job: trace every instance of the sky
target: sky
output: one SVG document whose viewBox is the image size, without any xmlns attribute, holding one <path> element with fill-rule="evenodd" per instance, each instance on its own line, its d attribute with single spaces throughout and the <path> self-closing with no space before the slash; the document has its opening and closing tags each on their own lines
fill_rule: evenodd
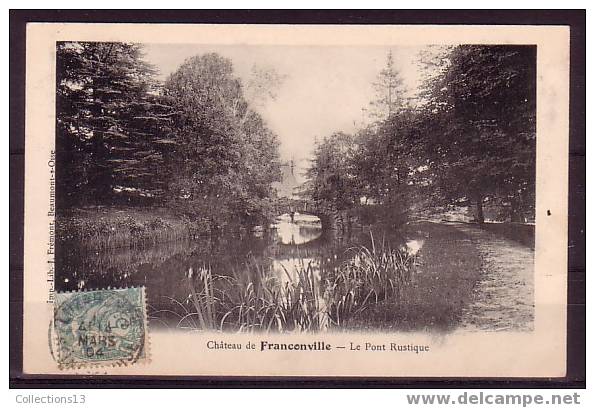
<svg viewBox="0 0 595 408">
<path fill-rule="evenodd" d="M 278 90 L 276 99 L 254 107 L 263 117 L 270 129 L 276 133 L 280 142 L 280 152 L 282 160 L 294 160 L 302 171 L 311 155 L 316 141 L 337 131 L 353 132 L 367 120 L 362 108 L 367 108 L 374 95 L 373 83 L 386 62 L 387 52 L 392 51 L 396 66 L 403 78 L 405 87 L 412 93 L 419 84 L 420 76 L 416 62 L 421 47 L 394 47 L 310 46 L 204 45 L 180 44 L 145 44 L 145 59 L 158 69 L 160 79 L 164 80 L 189 57 L 210 52 L 215 52 L 232 60 L 235 75 L 245 84 L 249 81 L 253 67 L 272 69 L 285 78 Z"/>
</svg>

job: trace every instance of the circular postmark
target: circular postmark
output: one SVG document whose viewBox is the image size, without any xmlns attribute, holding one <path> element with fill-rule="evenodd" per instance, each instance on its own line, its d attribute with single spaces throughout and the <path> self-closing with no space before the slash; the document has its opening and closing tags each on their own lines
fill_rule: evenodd
<svg viewBox="0 0 595 408">
<path fill-rule="evenodd" d="M 144 300 L 139 287 L 121 290 L 102 290 L 76 293 L 60 294 L 54 312 L 54 328 L 57 338 L 57 353 L 58 363 L 64 365 L 78 365 L 86 363 L 133 363 L 144 356 L 145 346 Z"/>
</svg>

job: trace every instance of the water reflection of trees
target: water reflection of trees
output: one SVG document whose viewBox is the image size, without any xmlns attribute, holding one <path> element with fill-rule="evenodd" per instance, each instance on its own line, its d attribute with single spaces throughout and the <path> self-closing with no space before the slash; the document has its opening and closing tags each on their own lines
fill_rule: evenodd
<svg viewBox="0 0 595 408">
<path fill-rule="evenodd" d="M 273 231 L 260 237 L 221 237 L 217 239 L 204 239 L 166 243 L 148 248 L 107 250 L 100 253 L 87 251 L 81 248 L 67 247 L 58 248 L 56 290 L 96 289 L 108 287 L 145 286 L 150 310 L 157 310 L 172 307 L 172 299 L 183 303 L 189 296 L 188 278 L 197 279 L 188 272 L 209 268 L 214 275 L 238 278 L 257 269 L 274 277 L 287 277 L 280 264 L 292 274 L 300 262 L 311 263 L 319 279 L 325 279 L 353 255 L 348 249 L 361 245 L 371 246 L 369 232 L 358 230 L 343 234 L 330 230 L 323 230 L 306 227 L 299 230 L 304 236 L 315 238 L 298 245 L 282 243 Z"/>
</svg>

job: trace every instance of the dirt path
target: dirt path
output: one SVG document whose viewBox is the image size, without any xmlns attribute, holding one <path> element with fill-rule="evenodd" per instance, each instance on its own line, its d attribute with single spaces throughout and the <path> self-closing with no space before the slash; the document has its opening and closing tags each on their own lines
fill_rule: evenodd
<svg viewBox="0 0 595 408">
<path fill-rule="evenodd" d="M 471 302 L 463 310 L 461 322 L 461 328 L 465 330 L 490 330 L 494 331 L 509 330 L 525 331 L 533 329 L 534 303 L 534 251 L 520 244 L 471 225 L 452 223 L 451 225 L 468 236 L 478 248 L 482 262 L 481 276 L 473 291 Z"/>
</svg>

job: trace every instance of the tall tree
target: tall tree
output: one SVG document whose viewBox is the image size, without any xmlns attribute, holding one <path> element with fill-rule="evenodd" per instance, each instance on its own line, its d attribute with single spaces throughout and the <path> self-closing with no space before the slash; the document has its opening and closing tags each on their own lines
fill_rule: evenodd
<svg viewBox="0 0 595 408">
<path fill-rule="evenodd" d="M 395 113 L 405 105 L 403 80 L 397 68 L 396 67 L 392 51 L 388 52 L 385 65 L 378 75 L 376 80 L 373 84 L 376 94 L 376 99 L 371 102 L 372 113 L 376 118 L 381 120 L 388 118 Z"/>
<path fill-rule="evenodd" d="M 362 130 L 358 134 L 356 140 L 356 148 L 352 157 L 352 164 L 355 184 L 358 192 L 370 202 L 381 205 L 386 215 L 396 224 L 403 222 L 414 202 L 412 198 L 412 187 L 415 180 L 412 176 L 419 165 L 416 156 L 420 139 L 417 126 L 417 114 L 413 109 L 401 109 L 386 120 Z"/>
<path fill-rule="evenodd" d="M 213 53 L 189 58 L 167 80 L 164 87 L 164 93 L 173 103 L 177 112 L 173 128 L 177 141 L 182 148 L 176 154 L 177 176 L 172 187 L 172 196 L 179 206 L 204 215 L 215 228 L 233 219 L 249 223 L 266 213 L 264 207 L 269 206 L 272 193 L 271 183 L 279 178 L 280 174 L 276 136 L 267 129 L 259 115 L 251 109 L 245 98 L 241 81 L 233 75 L 232 61 Z"/>
<path fill-rule="evenodd" d="M 535 46 L 480 46 L 462 45 L 453 49 L 449 57 L 449 65 L 429 87 L 430 101 L 426 107 L 426 143 L 436 177 L 436 186 L 446 196 L 455 201 L 475 203 L 477 220 L 483 222 L 483 206 L 486 201 L 493 200 L 499 201 L 508 208 L 511 220 L 519 220 L 522 213 L 531 211 L 534 198 L 535 178 Z"/>
<path fill-rule="evenodd" d="M 60 198 L 64 206 L 111 203 L 118 192 L 133 192 L 137 195 L 154 196 L 156 185 L 160 181 L 158 165 L 162 160 L 161 152 L 152 141 L 157 138 L 168 120 L 169 108 L 159 103 L 155 94 L 154 69 L 143 58 L 141 46 L 127 43 L 67 42 L 57 43 L 57 112 L 56 132 Z"/>
</svg>

